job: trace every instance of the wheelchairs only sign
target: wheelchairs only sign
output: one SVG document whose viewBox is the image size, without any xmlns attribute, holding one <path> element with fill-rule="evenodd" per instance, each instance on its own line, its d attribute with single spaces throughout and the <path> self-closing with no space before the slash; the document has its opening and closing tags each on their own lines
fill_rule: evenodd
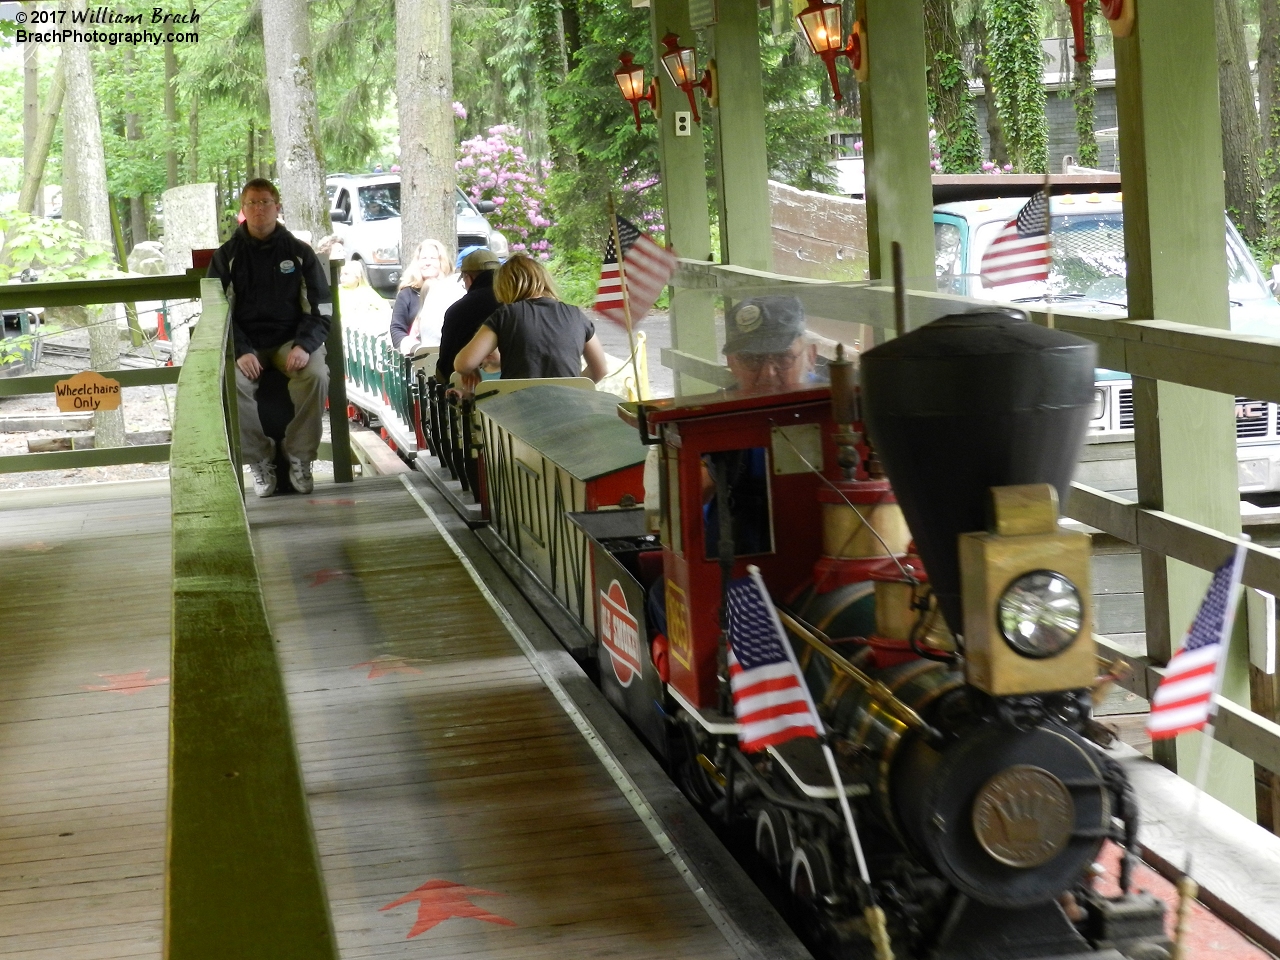
<svg viewBox="0 0 1280 960">
<path fill-rule="evenodd" d="M 82 412 L 119 409 L 121 402 L 121 387 L 118 381 L 109 379 L 94 371 L 84 371 L 66 380 L 55 383 L 56 404 L 61 412 Z"/>
</svg>

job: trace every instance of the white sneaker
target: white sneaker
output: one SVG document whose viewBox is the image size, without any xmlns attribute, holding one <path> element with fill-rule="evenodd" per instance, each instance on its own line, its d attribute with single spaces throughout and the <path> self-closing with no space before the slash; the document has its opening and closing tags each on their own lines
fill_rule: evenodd
<svg viewBox="0 0 1280 960">
<path fill-rule="evenodd" d="M 311 469 L 311 462 L 305 462 L 293 457 L 289 457 L 290 468 L 289 473 L 289 481 L 295 491 L 301 494 L 310 494 L 313 490 L 313 481 Z"/>
<path fill-rule="evenodd" d="M 266 498 L 272 496 L 277 491 L 277 474 L 275 461 L 268 459 L 249 464 L 253 479 L 254 493 L 260 498 Z"/>
</svg>

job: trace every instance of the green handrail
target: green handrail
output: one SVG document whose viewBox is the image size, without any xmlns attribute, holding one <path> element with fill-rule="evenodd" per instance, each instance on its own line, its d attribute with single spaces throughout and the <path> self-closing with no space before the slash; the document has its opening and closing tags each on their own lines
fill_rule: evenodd
<svg viewBox="0 0 1280 960">
<path fill-rule="evenodd" d="M 336 944 L 281 676 L 263 599 L 229 434 L 224 397 L 227 381 L 227 307 L 218 281 L 202 283 L 203 316 L 195 330 L 179 382 L 171 452 L 173 598 L 168 835 L 165 892 L 165 956 L 171 960 L 337 960 Z"/>
</svg>

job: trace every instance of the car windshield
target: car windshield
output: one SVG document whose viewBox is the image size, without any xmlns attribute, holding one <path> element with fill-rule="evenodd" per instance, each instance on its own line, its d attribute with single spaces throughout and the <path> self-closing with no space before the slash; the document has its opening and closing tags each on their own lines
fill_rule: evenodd
<svg viewBox="0 0 1280 960">
<path fill-rule="evenodd" d="M 475 216 L 476 212 L 473 207 L 469 199 L 458 189 L 455 196 L 456 216 Z"/>
<path fill-rule="evenodd" d="M 389 219 L 400 216 L 400 183 L 386 183 L 360 187 L 358 192 L 364 220 L 369 221 Z"/>
<path fill-rule="evenodd" d="M 1123 216 L 1120 212 L 1052 216 L 1050 240 L 1051 262 L 1049 280 L 1007 285 L 1000 289 L 1001 299 L 1028 301 L 1044 299 L 1089 300 L 1124 308 L 1127 304 L 1124 249 Z M 1229 298 L 1236 304 L 1252 300 L 1264 300 L 1270 295 L 1234 228 L 1227 223 L 1226 255 L 1228 271 Z M 979 264 L 982 255 L 1003 225 L 1000 221 L 981 224 L 975 234 L 976 254 L 970 262 Z M 939 283 L 946 283 L 951 279 L 943 275 Z"/>
</svg>

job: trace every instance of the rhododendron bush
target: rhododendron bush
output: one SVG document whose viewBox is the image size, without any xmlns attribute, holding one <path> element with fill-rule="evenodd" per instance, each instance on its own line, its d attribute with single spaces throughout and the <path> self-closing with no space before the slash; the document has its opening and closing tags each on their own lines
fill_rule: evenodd
<svg viewBox="0 0 1280 960">
<path fill-rule="evenodd" d="M 540 162 L 528 157 L 521 142 L 523 135 L 516 126 L 500 125 L 489 128 L 487 136 L 464 140 L 460 145 L 460 157 L 456 163 L 458 185 L 473 201 L 488 200 L 494 203 L 495 211 L 487 215 L 490 224 L 507 236 L 512 253 L 525 252 L 544 260 L 549 258 L 549 246 L 545 230 L 552 225 L 546 215 L 545 178 L 551 167 L 547 161 Z"/>
</svg>

